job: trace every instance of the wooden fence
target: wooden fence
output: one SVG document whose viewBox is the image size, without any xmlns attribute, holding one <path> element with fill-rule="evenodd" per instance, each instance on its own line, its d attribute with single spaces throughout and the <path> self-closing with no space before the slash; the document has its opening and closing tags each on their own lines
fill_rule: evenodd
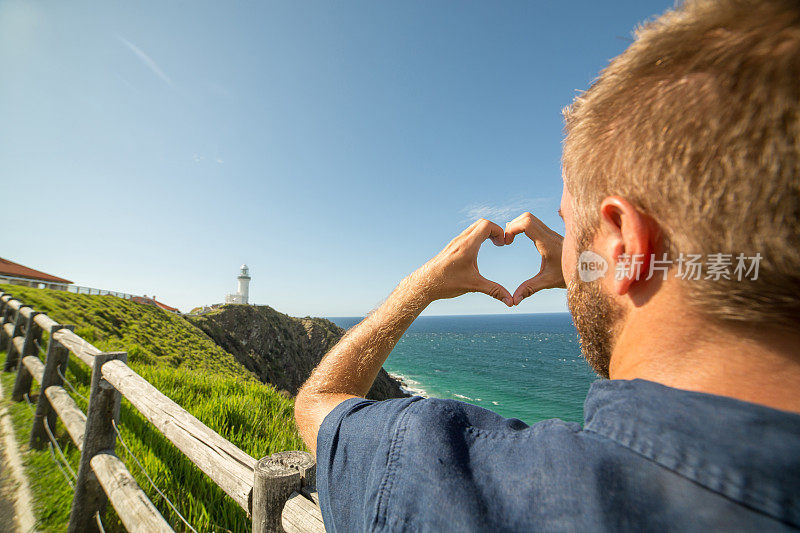
<svg viewBox="0 0 800 533">
<path fill-rule="evenodd" d="M 0 274 L 0 283 L 6 284 L 17 285 L 34 288 L 46 288 L 54 290 L 61 290 L 77 294 L 98 295 L 110 295 L 125 299 L 130 299 L 137 296 L 127 293 L 77 285 L 54 282 L 47 282 L 28 278 L 24 278 Z"/>
<path fill-rule="evenodd" d="M 40 387 L 29 443 L 33 449 L 43 449 L 58 417 L 81 454 L 68 528 L 69 533 L 98 530 L 96 519 L 110 501 L 127 530 L 134 532 L 170 532 L 174 531 L 141 489 L 115 452 L 120 403 L 122 395 L 191 461 L 252 517 L 252 532 L 324 532 L 315 485 L 316 466 L 312 455 L 299 451 L 278 452 L 257 461 L 218 434 L 160 392 L 126 364 L 127 354 L 123 352 L 103 353 L 76 334 L 73 326 L 59 324 L 5 293 L 0 292 L 0 350 L 7 350 L 4 372 L 17 371 L 11 400 L 22 401 L 30 391 L 34 379 Z M 70 354 L 92 369 L 88 408 L 85 415 L 63 387 L 67 361 Z M 49 332 L 45 361 L 40 360 L 38 347 L 44 330 Z"/>
</svg>

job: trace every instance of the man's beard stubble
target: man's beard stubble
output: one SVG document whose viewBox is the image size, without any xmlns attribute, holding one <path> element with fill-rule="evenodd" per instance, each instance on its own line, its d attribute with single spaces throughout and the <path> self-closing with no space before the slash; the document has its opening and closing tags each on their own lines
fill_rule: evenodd
<svg viewBox="0 0 800 533">
<path fill-rule="evenodd" d="M 625 314 L 623 308 L 601 289 L 601 280 L 586 282 L 581 281 L 578 275 L 577 263 L 567 284 L 567 300 L 569 309 L 576 327 L 583 356 L 589 364 L 601 377 L 609 378 L 609 370 L 612 352 L 616 341 L 617 327 Z M 584 232 L 577 240 L 578 253 L 589 248 L 592 237 Z"/>
</svg>

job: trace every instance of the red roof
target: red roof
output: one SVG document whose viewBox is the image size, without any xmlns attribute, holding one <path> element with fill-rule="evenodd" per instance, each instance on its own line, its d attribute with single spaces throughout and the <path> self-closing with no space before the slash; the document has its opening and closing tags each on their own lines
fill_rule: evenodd
<svg viewBox="0 0 800 533">
<path fill-rule="evenodd" d="M 62 278 L 41 272 L 0 257 L 0 275 L 23 278 L 47 282 L 67 284 L 72 284 L 73 282 Z"/>
<path fill-rule="evenodd" d="M 179 309 L 169 306 L 158 301 L 152 298 L 145 296 L 142 297 L 138 296 L 134 296 L 130 299 L 137 303 L 157 306 L 162 309 L 173 312 L 179 313 Z"/>
<path fill-rule="evenodd" d="M 175 308 L 154 300 L 157 306 L 168 311 L 177 312 L 179 312 L 179 309 Z"/>
</svg>

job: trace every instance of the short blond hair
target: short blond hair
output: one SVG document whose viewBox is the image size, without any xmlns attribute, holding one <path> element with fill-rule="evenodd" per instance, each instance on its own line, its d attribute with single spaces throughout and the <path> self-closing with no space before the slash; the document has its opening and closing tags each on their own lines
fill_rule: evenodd
<svg viewBox="0 0 800 533">
<path fill-rule="evenodd" d="M 687 296 L 701 313 L 726 321 L 766 323 L 795 330 L 800 327 L 800 2 L 784 0 L 692 0 L 637 28 L 632 45 L 608 65 L 589 89 L 564 110 L 566 136 L 562 161 L 565 184 L 573 196 L 577 227 L 586 232 L 597 226 L 599 202 L 608 195 L 622 195 L 660 224 L 665 236 L 665 247 L 674 259 L 678 253 L 762 255 L 757 280 L 702 280 L 685 282 Z"/>
</svg>

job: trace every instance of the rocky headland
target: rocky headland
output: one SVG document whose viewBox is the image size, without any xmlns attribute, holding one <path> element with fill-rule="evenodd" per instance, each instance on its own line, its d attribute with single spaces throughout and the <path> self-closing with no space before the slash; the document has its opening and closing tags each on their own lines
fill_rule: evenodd
<svg viewBox="0 0 800 533">
<path fill-rule="evenodd" d="M 249 370 L 256 374 L 260 380 L 294 396 L 324 355 L 346 332 L 329 320 L 318 318 L 294 318 L 279 312 L 268 306 L 241 305 L 229 304 L 198 315 L 185 315 L 186 319 L 199 328 L 215 342 Z M 401 388 L 401 383 L 381 369 L 375 382 L 369 392 L 367 398 L 379 400 L 409 396 Z"/>
</svg>

